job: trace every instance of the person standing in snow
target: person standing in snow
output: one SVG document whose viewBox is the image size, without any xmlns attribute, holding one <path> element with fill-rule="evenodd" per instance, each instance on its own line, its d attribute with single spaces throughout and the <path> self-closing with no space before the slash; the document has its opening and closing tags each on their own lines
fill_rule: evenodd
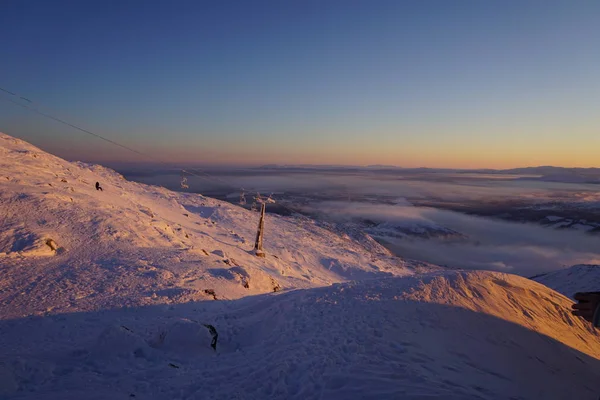
<svg viewBox="0 0 600 400">
<path fill-rule="evenodd" d="M 589 322 L 591 322 L 594 327 L 600 328 L 600 292 L 578 292 L 573 297 L 579 302 L 572 305 L 572 313 L 573 315 L 582 317 Z"/>
<path fill-rule="evenodd" d="M 101 186 L 100 186 L 99 182 L 96 182 L 95 186 L 96 190 L 104 191 L 103 190 Z"/>
</svg>

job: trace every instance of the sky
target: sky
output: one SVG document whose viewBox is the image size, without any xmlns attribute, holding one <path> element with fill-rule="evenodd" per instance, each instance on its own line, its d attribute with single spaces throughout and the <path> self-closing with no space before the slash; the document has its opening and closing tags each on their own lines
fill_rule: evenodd
<svg viewBox="0 0 600 400">
<path fill-rule="evenodd" d="M 407 167 L 502 168 L 544 165 L 598 167 L 600 144 L 600 23 L 600 1 L 466 1 L 309 0 L 297 1 L 51 1 L 3 0 L 0 15 L 0 87 L 27 98 L 31 103 L 0 91 L 0 131 L 24 139 L 67 159 L 99 162 L 140 161 L 144 158 L 34 113 L 9 101 L 15 101 L 62 119 L 164 161 L 206 164 L 289 164 L 394 165 Z"/>
</svg>

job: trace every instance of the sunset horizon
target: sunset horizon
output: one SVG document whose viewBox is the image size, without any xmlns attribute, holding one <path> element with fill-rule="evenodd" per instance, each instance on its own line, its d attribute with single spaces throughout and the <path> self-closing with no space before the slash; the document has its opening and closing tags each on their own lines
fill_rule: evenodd
<svg viewBox="0 0 600 400">
<path fill-rule="evenodd" d="M 359 165 L 384 164 L 406 167 L 501 169 L 540 165 L 571 167 L 599 167 L 597 151 L 600 146 L 600 122 L 595 105 L 600 102 L 599 55 L 600 29 L 595 17 L 600 9 L 594 2 L 573 6 L 565 2 L 442 2 L 405 3 L 385 0 L 371 4 L 362 1 L 290 3 L 265 1 L 227 5 L 188 2 L 175 9 L 159 3 L 127 2 L 116 11 L 96 5 L 67 2 L 50 5 L 43 2 L 11 3 L 6 7 L 1 28 L 4 36 L 13 38 L 6 47 L 1 82 L 0 131 L 20 137 L 62 157 L 97 162 L 143 162 L 143 158 L 55 121 L 58 119 L 169 162 L 245 165 L 278 163 Z M 25 15 L 26 19 L 11 19 L 9 15 Z"/>
</svg>

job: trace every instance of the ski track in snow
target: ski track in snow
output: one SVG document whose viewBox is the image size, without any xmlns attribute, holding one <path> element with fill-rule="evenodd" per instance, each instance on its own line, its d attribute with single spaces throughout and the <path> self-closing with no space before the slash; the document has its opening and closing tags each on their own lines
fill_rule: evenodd
<svg viewBox="0 0 600 400">
<path fill-rule="evenodd" d="M 554 290 L 528 279 L 502 273 L 478 271 L 445 271 L 425 264 L 397 259 L 367 236 L 353 234 L 351 238 L 324 224 L 300 217 L 267 216 L 265 240 L 267 259 L 257 258 L 251 252 L 258 214 L 218 200 L 125 181 L 119 174 L 100 166 L 66 162 L 15 138 L 0 133 L 0 267 L 0 399 L 443 399 L 596 399 L 600 393 L 600 335 L 587 324 L 569 313 L 571 301 Z M 213 325 L 219 334 L 216 351 L 210 347 L 212 337 L 205 324 Z M 95 191 L 94 182 L 99 181 L 105 191 Z M 59 248 L 51 250 L 48 238 Z"/>
</svg>

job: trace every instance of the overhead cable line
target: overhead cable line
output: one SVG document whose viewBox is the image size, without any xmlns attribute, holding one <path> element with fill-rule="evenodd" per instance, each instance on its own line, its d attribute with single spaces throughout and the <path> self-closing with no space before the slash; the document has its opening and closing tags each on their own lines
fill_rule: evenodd
<svg viewBox="0 0 600 400">
<path fill-rule="evenodd" d="M 27 109 L 33 112 L 78 130 L 85 133 L 93 136 L 112 144 L 145 157 L 153 158 L 153 157 L 121 144 L 85 129 L 61 119 L 53 116 L 49 114 L 43 112 L 37 109 L 10 99 L 5 98 L 5 100 L 22 107 Z M 1 88 L 4 92 L 11 93 Z M 29 101 L 31 104 L 31 100 L 26 100 Z"/>
<path fill-rule="evenodd" d="M 30 104 L 24 104 L 9 98 L 3 97 L 4 100 L 33 112 L 37 114 L 65 125 L 84 133 L 95 137 L 111 144 L 129 151 L 141 156 L 151 159 L 169 167 L 179 169 L 184 173 L 209 181 L 216 181 L 220 182 L 230 189 L 239 190 L 242 194 L 242 199 L 247 190 L 223 179 L 212 175 L 198 168 L 179 168 L 175 165 L 156 156 L 145 153 L 111 139 L 105 137 L 101 135 L 40 110 L 30 105 L 34 103 L 29 99 L 2 87 L 0 87 L 1 91 L 25 101 Z M 266 199 L 262 199 L 260 193 L 256 190 L 252 190 L 248 192 L 256 193 L 255 201 L 261 202 L 265 201 L 269 203 L 276 203 L 272 198 L 272 194 Z M 188 188 L 187 179 L 182 175 L 181 184 L 182 188 Z M 280 203 L 279 205 L 291 212 L 296 212 Z M 243 202 L 239 201 L 243 206 L 245 203 L 245 197 Z"/>
<path fill-rule="evenodd" d="M 174 164 L 157 157 L 137 150 L 122 144 L 86 129 L 59 118 L 26 104 L 23 104 L 8 98 L 3 98 L 5 100 L 35 113 L 75 129 L 82 132 L 100 139 L 104 141 L 139 155 L 159 162 L 174 168 Z M 222 179 L 214 177 L 207 173 L 196 168 L 191 170 L 182 168 L 177 168 L 182 170 L 181 171 L 200 178 L 210 180 L 210 179 L 220 181 L 237 190 L 240 189 L 228 183 Z M 0 90 L 11 95 L 27 101 L 32 104 L 33 102 L 28 99 L 1 87 Z M 203 174 L 204 176 L 199 175 L 191 171 L 197 171 Z"/>
</svg>

